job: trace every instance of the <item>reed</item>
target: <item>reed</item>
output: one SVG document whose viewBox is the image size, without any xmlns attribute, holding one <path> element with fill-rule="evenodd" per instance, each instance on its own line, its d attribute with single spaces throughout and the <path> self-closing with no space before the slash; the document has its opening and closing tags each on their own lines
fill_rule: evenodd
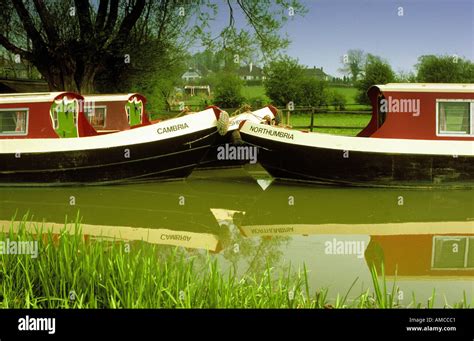
<svg viewBox="0 0 474 341">
<path fill-rule="evenodd" d="M 27 255 L 16 255 L 0 254 L 0 307 L 5 308 L 397 308 L 402 306 L 394 298 L 397 291 L 395 283 L 389 292 L 383 271 L 379 276 L 374 266 L 371 271 L 374 290 L 368 289 L 354 299 L 349 299 L 349 294 L 356 284 L 357 278 L 351 285 L 346 293 L 331 300 L 325 287 L 314 291 L 310 288 L 306 266 L 293 272 L 291 268 L 277 272 L 268 262 L 265 271 L 260 274 L 239 276 L 231 269 L 223 272 L 215 256 L 209 255 L 199 257 L 179 248 L 154 245 L 143 242 L 129 243 L 125 241 L 95 240 L 85 239 L 81 233 L 80 223 L 76 223 L 73 233 L 63 231 L 57 236 L 37 225 L 33 231 L 26 229 L 27 219 L 23 218 L 18 231 L 0 234 L 0 241 L 38 241 L 39 253 L 37 259 Z M 446 307 L 466 308 L 470 306 L 465 295 L 463 300 L 452 305 L 445 303 Z M 434 290 L 433 297 L 425 307 L 434 307 Z M 413 297 L 412 307 L 422 307 Z"/>
</svg>

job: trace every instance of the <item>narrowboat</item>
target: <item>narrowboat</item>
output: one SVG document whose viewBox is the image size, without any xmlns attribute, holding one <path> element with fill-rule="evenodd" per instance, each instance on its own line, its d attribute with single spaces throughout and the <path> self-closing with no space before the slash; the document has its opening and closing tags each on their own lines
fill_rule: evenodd
<svg viewBox="0 0 474 341">
<path fill-rule="evenodd" d="M 209 108 L 200 112 L 155 123 L 150 122 L 145 113 L 144 98 L 137 95 L 129 96 L 125 103 L 125 121 L 120 126 L 112 127 L 104 125 L 105 129 L 95 129 L 85 115 L 84 110 L 90 112 L 91 108 L 83 96 L 69 92 L 16 94 L 0 95 L 0 185 L 17 185 L 94 184 L 165 179 L 185 178 L 202 159 L 217 137 L 217 126 L 229 121 L 227 114 L 216 107 Z"/>
<path fill-rule="evenodd" d="M 100 134 L 114 132 L 149 124 L 151 123 L 149 116 L 145 109 L 146 102 L 146 98 L 142 95 L 138 93 L 131 93 L 129 94 L 111 94 L 83 95 L 84 99 L 84 113 L 87 119 L 94 128 Z"/>
<path fill-rule="evenodd" d="M 240 124 L 245 121 L 266 125 L 275 125 L 279 118 L 277 109 L 269 104 L 268 106 L 254 111 L 249 110 L 238 114 L 232 115 L 229 119 L 229 126 L 226 134 L 218 137 L 215 143 L 210 149 L 208 153 L 198 167 L 204 169 L 239 167 L 247 163 L 255 163 L 257 150 L 252 150 L 253 146 L 245 145 L 240 136 L 239 129 Z"/>
<path fill-rule="evenodd" d="M 370 87 L 368 93 L 372 106 L 372 117 L 366 128 L 355 137 L 339 136 L 327 134 L 307 132 L 246 122 L 240 127 L 240 133 L 244 141 L 259 148 L 258 161 L 274 178 L 315 183 L 353 186 L 464 187 L 474 187 L 474 84 L 387 84 Z"/>
</svg>

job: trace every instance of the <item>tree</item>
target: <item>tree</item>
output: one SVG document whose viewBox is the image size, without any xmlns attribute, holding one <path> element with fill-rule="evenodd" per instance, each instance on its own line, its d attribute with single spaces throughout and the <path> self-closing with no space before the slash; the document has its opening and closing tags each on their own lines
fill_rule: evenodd
<svg viewBox="0 0 474 341">
<path fill-rule="evenodd" d="M 340 92 L 336 90 L 333 90 L 328 92 L 328 100 L 329 104 L 333 105 L 335 110 L 345 110 L 346 102 L 347 102 L 345 96 Z"/>
<path fill-rule="evenodd" d="M 379 57 L 369 54 L 368 53 L 365 65 L 364 64 L 363 74 L 362 78 L 356 83 L 356 87 L 359 91 L 357 97 L 358 103 L 365 104 L 370 104 L 370 101 L 367 95 L 367 91 L 371 86 L 379 84 L 384 84 L 389 83 L 394 81 L 395 75 L 390 65 Z"/>
<path fill-rule="evenodd" d="M 315 77 L 305 76 L 302 80 L 300 84 L 299 95 L 298 103 L 303 106 L 313 106 L 317 107 L 326 106 L 328 101 L 327 96 L 327 82 L 323 80 L 318 79 Z"/>
<path fill-rule="evenodd" d="M 417 82 L 440 83 L 474 83 L 474 63 L 466 59 L 455 56 L 444 56 L 427 55 L 419 57 L 416 67 L 417 71 Z"/>
<path fill-rule="evenodd" d="M 214 93 L 214 103 L 219 106 L 223 108 L 239 108 L 244 101 L 244 98 L 241 93 L 243 82 L 235 73 L 222 72 L 217 78 L 219 80 L 215 88 Z"/>
<path fill-rule="evenodd" d="M 283 57 L 279 59 L 271 62 L 264 68 L 265 79 L 264 84 L 267 96 L 278 106 L 286 106 L 291 101 L 298 105 L 301 99 L 301 85 L 306 76 L 303 67 L 299 64 L 297 60 L 289 57 Z"/>
<path fill-rule="evenodd" d="M 417 78 L 415 74 L 413 72 L 409 72 L 399 71 L 395 76 L 395 81 L 401 83 L 413 83 L 417 82 Z"/>
<path fill-rule="evenodd" d="M 357 49 L 352 49 L 347 51 L 347 53 L 341 58 L 341 62 L 344 66 L 338 70 L 346 75 L 350 76 L 353 83 L 356 82 L 363 71 L 366 62 L 367 56 L 363 50 Z"/>
<path fill-rule="evenodd" d="M 297 60 L 289 57 L 283 57 L 268 64 L 264 69 L 265 78 L 264 85 L 267 95 L 277 106 L 285 106 L 291 101 L 297 106 L 322 106 L 327 104 L 326 92 L 327 82 L 323 80 L 318 79 L 314 76 L 307 75 L 303 66 L 299 64 Z"/>
<path fill-rule="evenodd" d="M 51 90 L 67 90 L 88 93 L 94 90 L 96 76 L 102 73 L 102 84 L 106 84 L 104 73 L 109 72 L 109 80 L 126 78 L 132 69 L 139 70 L 150 56 L 149 47 L 155 47 L 153 58 L 158 57 L 171 45 L 178 45 L 184 49 L 199 38 L 203 43 L 242 57 L 256 50 L 255 46 L 260 46 L 263 53 L 269 54 L 288 44 L 287 39 L 280 37 L 279 30 L 287 19 L 286 10 L 291 6 L 296 14 L 304 14 L 306 8 L 294 0 L 281 0 L 275 5 L 269 0 L 237 0 L 237 6 L 229 0 L 225 2 L 229 9 L 229 24 L 217 37 L 212 37 L 210 32 L 205 31 L 209 22 L 219 9 L 218 2 L 191 0 L 185 2 L 169 0 L 50 0 L 47 5 L 43 0 L 26 1 L 13 0 L 9 2 L 1 1 L 0 43 L 5 49 L 31 62 L 47 81 Z M 242 29 L 238 29 L 234 26 L 236 9 L 240 9 L 248 24 Z M 191 18 L 195 19 L 191 24 Z"/>
</svg>

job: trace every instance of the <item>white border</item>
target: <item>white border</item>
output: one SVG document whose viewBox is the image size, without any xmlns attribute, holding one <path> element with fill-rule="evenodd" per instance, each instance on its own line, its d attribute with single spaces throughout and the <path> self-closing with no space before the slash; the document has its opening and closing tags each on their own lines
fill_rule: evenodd
<svg viewBox="0 0 474 341">
<path fill-rule="evenodd" d="M 468 267 L 469 240 L 472 236 L 468 235 L 434 235 L 432 238 L 432 245 L 431 266 L 431 270 L 434 271 L 452 270 L 465 271 L 473 271 L 474 267 Z M 451 239 L 455 240 L 460 239 L 458 240 L 466 239 L 465 247 L 463 263 L 463 268 L 455 267 L 446 268 L 442 267 L 436 267 L 434 266 L 436 243 L 436 239 L 443 240 L 447 240 Z"/>
<path fill-rule="evenodd" d="M 63 152 L 83 150 L 89 150 L 120 147 L 127 147 L 137 144 L 153 142 L 172 138 L 192 133 L 211 128 L 216 126 L 217 122 L 214 110 L 211 108 L 200 112 L 136 128 L 103 135 L 69 138 L 32 138 L 10 139 L 0 139 L 0 154 L 29 153 Z M 157 133 L 157 129 L 174 126 L 187 123 L 187 129 L 180 129 L 160 134 Z"/>
<path fill-rule="evenodd" d="M 474 100 L 470 99 L 436 99 L 436 136 L 445 137 L 473 137 L 474 135 Z M 440 133 L 439 130 L 439 103 L 441 102 L 470 102 L 470 127 L 469 125 L 470 133 L 468 134 L 459 133 L 453 132 L 448 132 Z"/>
<path fill-rule="evenodd" d="M 2 108 L 1 107 L 0 112 L 11 111 L 26 111 L 26 128 L 25 133 L 4 133 L 0 132 L 0 136 L 26 136 L 28 135 L 29 121 L 29 108 Z"/>
<path fill-rule="evenodd" d="M 344 151 L 351 151 L 375 153 L 404 154 L 437 155 L 443 155 L 455 157 L 460 156 L 474 156 L 474 141 L 440 140 L 397 139 L 393 138 L 357 137 L 342 136 L 318 133 L 305 133 L 301 131 L 266 125 L 246 121 L 241 129 L 242 133 L 268 140 L 296 145 L 319 148 Z M 250 130 L 252 128 L 263 128 L 264 132 L 254 132 Z M 293 140 L 277 134 L 284 135 L 288 134 L 293 136 Z M 266 131 L 272 131 L 274 135 L 269 135 Z"/>
</svg>

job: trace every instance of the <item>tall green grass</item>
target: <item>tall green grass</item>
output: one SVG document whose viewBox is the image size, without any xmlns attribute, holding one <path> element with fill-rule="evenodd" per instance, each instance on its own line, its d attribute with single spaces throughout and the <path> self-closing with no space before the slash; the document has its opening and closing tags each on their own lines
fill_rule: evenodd
<svg viewBox="0 0 474 341">
<path fill-rule="evenodd" d="M 369 289 L 352 300 L 347 299 L 357 280 L 350 285 L 345 295 L 337 295 L 336 300 L 329 300 L 327 288 L 314 291 L 310 288 L 306 266 L 295 271 L 277 272 L 269 263 L 263 273 L 239 277 L 231 270 L 223 271 L 214 256 L 198 257 L 178 248 L 153 245 L 142 242 L 110 241 L 85 239 L 81 233 L 80 224 L 76 223 L 72 234 L 64 230 L 58 235 L 44 231 L 42 226 L 35 225 L 35 230 L 26 230 L 26 218 L 21 222 L 18 232 L 0 233 L 0 240 L 21 241 L 39 240 L 39 256 L 35 259 L 28 255 L 0 255 L 0 307 L 5 308 L 395 308 L 401 305 L 394 299 L 397 289 L 394 283 L 392 289 L 388 290 L 384 275 L 378 275 L 375 266 L 372 270 L 373 292 Z M 462 302 L 456 303 L 453 307 L 470 307 L 465 296 Z M 423 307 L 414 298 L 412 306 Z M 426 305 L 432 308 L 434 299 Z"/>
</svg>

